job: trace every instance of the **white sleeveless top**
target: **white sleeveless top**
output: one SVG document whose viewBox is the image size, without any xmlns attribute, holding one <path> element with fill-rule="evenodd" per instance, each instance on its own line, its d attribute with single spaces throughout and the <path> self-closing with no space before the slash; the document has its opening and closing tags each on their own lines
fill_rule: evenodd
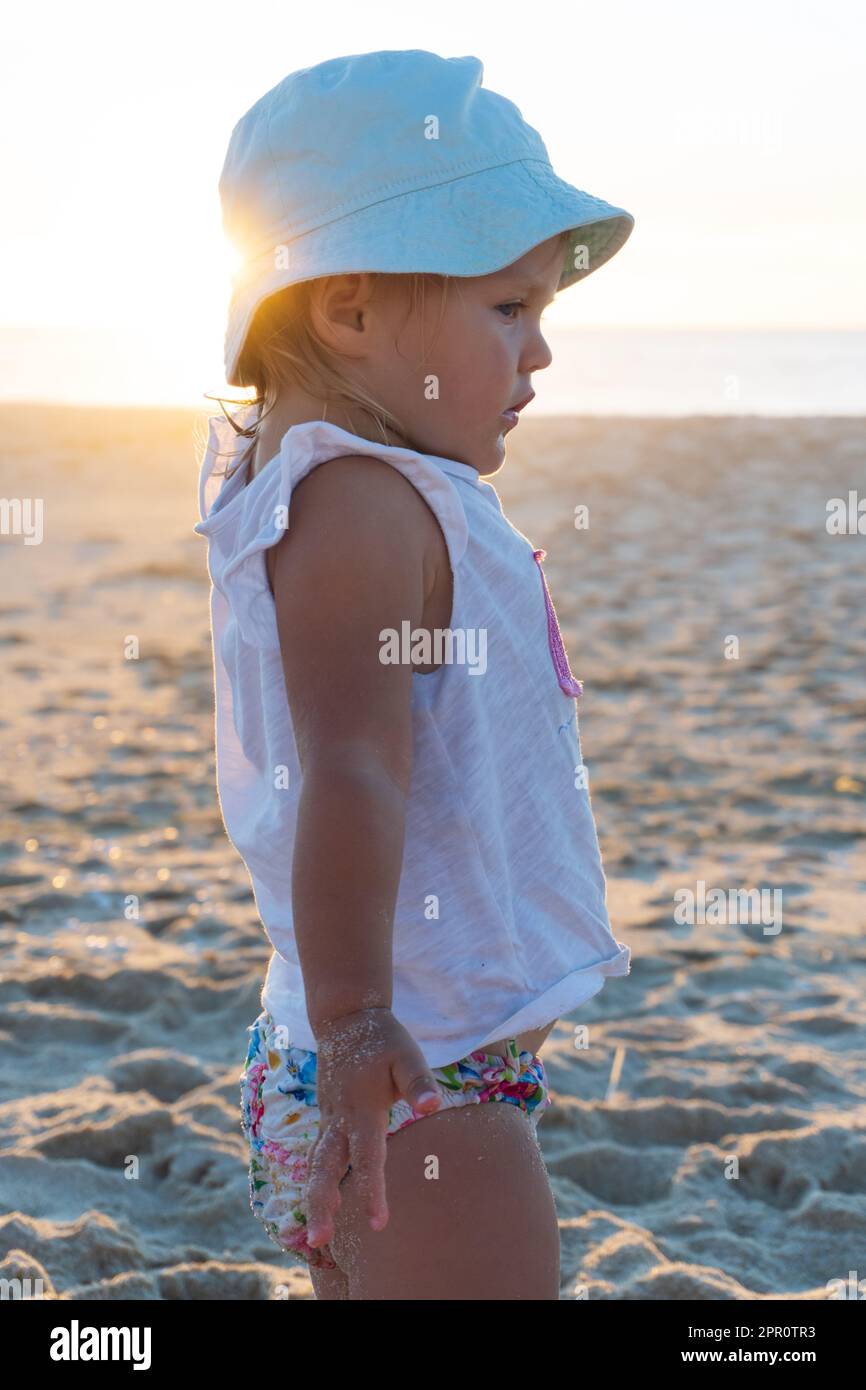
<svg viewBox="0 0 866 1390">
<path fill-rule="evenodd" d="M 372 455 L 391 464 L 420 491 L 442 527 L 453 573 L 452 633 L 457 639 L 437 672 L 412 675 L 413 770 L 406 808 L 404 856 L 393 925 L 393 1012 L 416 1040 L 431 1068 L 451 1063 L 490 1042 L 545 1025 L 597 994 L 608 976 L 628 974 L 631 952 L 612 936 L 605 904 L 605 880 L 580 749 L 576 698 L 582 689 L 570 671 L 540 563 L 544 557 L 504 515 L 497 492 L 468 464 L 371 442 L 321 420 L 290 427 L 275 455 L 246 486 L 248 463 L 225 481 L 211 472 L 230 470 L 249 441 L 237 436 L 224 416 L 213 416 L 201 472 L 199 533 L 207 538 L 215 680 L 217 785 L 226 832 L 247 865 L 260 915 L 273 949 L 261 1003 L 288 1030 L 289 1044 L 315 1050 L 293 927 L 291 877 L 301 773 L 284 684 L 274 601 L 268 584 L 265 553 L 289 529 L 292 489 L 317 464 L 344 454 Z M 240 423 L 251 424 L 258 406 L 242 409 Z M 428 665 L 442 659 L 442 650 L 417 659 Z"/>
</svg>

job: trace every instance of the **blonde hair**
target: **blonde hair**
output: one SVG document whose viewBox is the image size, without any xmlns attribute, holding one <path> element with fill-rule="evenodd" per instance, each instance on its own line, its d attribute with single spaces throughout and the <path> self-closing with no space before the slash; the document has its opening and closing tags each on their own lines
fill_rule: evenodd
<svg viewBox="0 0 866 1390">
<path fill-rule="evenodd" d="M 253 387 L 254 395 L 244 406 L 261 406 L 256 421 L 244 428 L 226 412 L 222 397 L 217 399 L 236 434 L 251 440 L 232 469 L 232 473 L 243 466 L 255 448 L 261 423 L 274 407 L 284 386 L 293 381 L 311 395 L 322 397 L 325 411 L 331 399 L 362 412 L 386 444 L 389 431 L 409 441 L 406 424 L 361 386 L 348 380 L 340 370 L 335 353 L 319 338 L 312 321 L 311 306 L 314 286 L 334 276 L 297 283 L 273 294 L 261 303 L 254 317 L 238 363 L 238 375 Z M 396 274 L 370 273 L 374 282 L 391 281 L 396 289 L 405 288 L 408 316 L 423 315 L 429 283 L 442 289 L 438 330 L 443 316 L 450 282 L 458 277 L 423 273 Z M 364 438 L 363 427 L 354 432 Z"/>
</svg>

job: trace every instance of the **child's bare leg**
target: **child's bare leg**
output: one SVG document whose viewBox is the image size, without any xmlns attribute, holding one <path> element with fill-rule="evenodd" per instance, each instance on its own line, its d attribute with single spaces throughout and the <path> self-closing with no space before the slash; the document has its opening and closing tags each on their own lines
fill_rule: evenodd
<svg viewBox="0 0 866 1390">
<path fill-rule="evenodd" d="M 346 1274 L 338 1267 L 334 1269 L 318 1268 L 311 1267 L 309 1271 L 315 1295 L 317 1301 L 342 1301 L 349 1299 L 349 1283 Z M 340 1185 L 341 1196 L 352 1173 L 347 1173 L 342 1179 Z"/>
<path fill-rule="evenodd" d="M 380 1233 L 371 1230 L 353 1170 L 341 1185 L 342 1204 L 336 1215 L 332 1254 L 349 1279 L 349 1300 L 558 1300 L 560 1247 L 556 1211 L 548 1177 L 529 1117 L 517 1107 L 502 1101 L 445 1110 L 415 1122 L 387 1139 L 386 1185 L 390 1222 Z M 435 1169 L 430 1156 L 438 1161 L 438 1178 L 426 1176 Z"/>
<path fill-rule="evenodd" d="M 341 1269 L 310 1268 L 309 1272 L 315 1295 L 317 1301 L 339 1301 L 348 1299 L 348 1279 Z"/>
</svg>

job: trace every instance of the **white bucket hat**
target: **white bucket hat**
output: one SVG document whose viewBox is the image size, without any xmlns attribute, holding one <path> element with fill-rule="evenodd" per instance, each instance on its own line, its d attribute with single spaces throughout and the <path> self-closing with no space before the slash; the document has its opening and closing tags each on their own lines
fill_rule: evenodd
<svg viewBox="0 0 866 1390">
<path fill-rule="evenodd" d="M 249 385 L 239 375 L 239 359 L 256 310 L 265 298 L 292 284 L 327 275 L 358 272 L 425 273 L 472 277 L 496 272 L 557 233 L 572 230 L 558 291 L 594 272 L 623 246 L 635 223 L 632 215 L 563 181 L 553 172 L 544 142 L 511 101 L 481 86 L 484 66 L 476 56 L 445 58 L 423 50 L 387 50 L 335 58 L 288 75 L 254 104 L 233 129 L 219 183 L 225 232 L 242 258 L 233 279 L 225 344 L 226 381 L 233 386 Z"/>
</svg>

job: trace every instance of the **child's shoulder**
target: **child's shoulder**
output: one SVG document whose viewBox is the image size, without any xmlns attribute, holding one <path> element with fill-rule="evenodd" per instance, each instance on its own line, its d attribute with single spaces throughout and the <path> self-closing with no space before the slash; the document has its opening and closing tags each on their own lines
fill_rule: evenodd
<svg viewBox="0 0 866 1390">
<path fill-rule="evenodd" d="M 411 549 L 420 558 L 435 540 L 436 524 L 424 496 L 405 474 L 383 459 L 371 454 L 353 454 L 334 457 L 318 463 L 301 477 L 293 489 L 291 507 L 291 530 L 297 535 L 302 528 L 310 528 L 335 544 L 340 540 Z"/>
<path fill-rule="evenodd" d="M 318 746 L 333 748 L 335 730 L 387 750 L 397 776 L 404 776 L 414 664 L 384 661 L 382 642 L 388 633 L 423 628 L 430 594 L 441 571 L 444 540 L 423 498 L 400 472 L 373 454 L 333 456 L 299 475 L 292 489 L 287 526 L 279 541 L 267 550 L 267 567 L 287 693 L 297 736 L 307 752 Z"/>
<path fill-rule="evenodd" d="M 296 563 L 314 553 L 331 568 L 357 572 L 358 568 L 379 564 L 384 559 L 409 582 L 415 573 L 427 593 L 434 575 L 448 559 L 443 533 L 425 497 L 405 474 L 375 454 L 339 455 L 317 463 L 301 476 L 292 489 L 289 524 L 280 546 L 294 550 Z M 279 546 L 268 551 L 268 569 L 272 590 Z"/>
</svg>

